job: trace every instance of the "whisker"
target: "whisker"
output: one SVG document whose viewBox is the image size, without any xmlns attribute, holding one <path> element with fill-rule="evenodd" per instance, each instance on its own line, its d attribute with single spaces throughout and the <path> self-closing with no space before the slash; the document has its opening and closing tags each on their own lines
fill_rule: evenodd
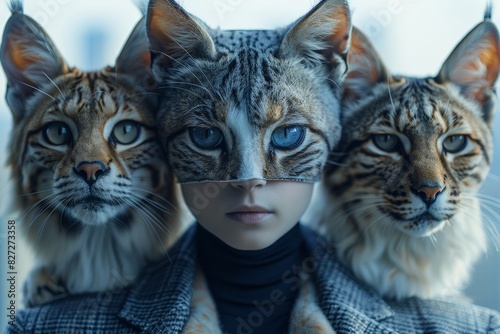
<svg viewBox="0 0 500 334">
<path fill-rule="evenodd" d="M 396 110 L 392 96 L 390 85 L 389 81 L 387 81 L 387 86 L 390 99 L 392 111 L 394 114 L 396 111 Z"/>
<path fill-rule="evenodd" d="M 140 201 L 137 200 L 132 198 L 128 198 L 129 203 L 133 203 L 135 208 L 137 208 L 144 212 L 145 216 L 149 218 L 155 223 L 156 223 L 157 227 L 167 234 L 170 234 L 170 230 L 167 225 L 165 221 L 161 218 L 164 218 L 160 216 L 153 211 L 149 211 L 146 205 Z M 143 220 L 148 221 L 148 218 Z"/>
<path fill-rule="evenodd" d="M 172 218 L 175 218 L 179 216 L 174 214 L 164 206 L 161 205 L 157 202 L 151 200 L 145 197 L 139 196 L 135 194 L 133 194 L 130 198 L 130 199 L 134 199 L 139 201 L 142 205 L 141 201 L 145 203 L 143 204 L 147 204 L 152 207 L 162 212 Z M 179 214 L 179 211 L 174 206 L 167 202 L 166 203 L 171 205 L 174 211 L 178 211 L 175 213 Z"/>
<path fill-rule="evenodd" d="M 349 165 L 345 163 L 341 163 L 334 160 L 331 160 L 327 159 L 326 164 L 331 165 L 337 166 L 340 167 L 346 167 Z"/>
<path fill-rule="evenodd" d="M 63 98 L 64 102 L 66 102 L 66 99 L 64 95 L 61 90 L 56 84 L 46 73 L 47 72 L 42 71 L 42 72 L 46 78 L 50 81 L 59 92 L 61 97 Z"/>
<path fill-rule="evenodd" d="M 143 92 L 132 94 L 127 94 L 126 98 L 123 100 L 125 101 L 133 97 L 137 96 L 148 95 L 153 95 L 160 96 L 162 95 L 156 92 L 152 92 L 148 91 L 147 92 Z"/>
<path fill-rule="evenodd" d="M 341 157 L 346 156 L 350 154 L 347 152 L 340 152 L 332 151 L 328 153 L 330 154 L 328 155 L 337 156 L 343 156 Z"/>
<path fill-rule="evenodd" d="M 330 78 L 326 77 L 325 78 L 326 80 L 331 82 L 340 90 L 338 91 L 342 91 L 341 87 L 340 86 L 337 82 Z"/>
<path fill-rule="evenodd" d="M 51 216 L 55 211 L 62 203 L 63 202 L 59 202 L 56 206 L 52 208 L 52 209 L 45 218 L 42 222 L 40 227 L 39 227 L 37 235 L 36 242 L 37 243 L 39 242 L 42 234 L 42 232 L 48 222 L 48 221 Z"/>
<path fill-rule="evenodd" d="M 50 206 L 58 200 L 58 195 L 52 195 L 53 197 L 52 198 L 48 197 L 39 200 L 34 203 L 33 204 L 22 211 L 24 214 L 21 219 L 21 220 L 25 220 L 30 213 L 34 211 L 32 210 L 38 209 L 38 212 L 34 215 L 36 216 L 31 219 L 31 221 L 28 225 L 28 230 L 38 217 L 41 214 L 45 211 L 48 206 Z"/>
<path fill-rule="evenodd" d="M 206 87 L 192 83 L 186 82 L 181 82 L 173 81 L 169 80 L 168 83 L 171 84 L 185 85 L 195 87 L 200 88 L 204 90 L 211 95 L 212 93 Z"/>
<path fill-rule="evenodd" d="M 155 229 L 155 227 L 162 231 L 167 236 L 172 235 L 171 231 L 168 228 L 161 219 L 157 217 L 146 209 L 141 203 L 136 201 L 132 199 L 124 199 L 130 207 L 134 207 L 137 211 L 138 215 L 142 217 L 142 219 L 146 225 L 151 236 L 155 238 L 159 241 L 162 246 L 164 253 L 168 255 L 168 251 L 166 247 L 166 240 L 163 240 L 158 234 Z M 151 227 L 150 224 L 154 224 Z"/>
<path fill-rule="evenodd" d="M 177 86 L 169 87 L 165 86 L 163 87 L 158 87 L 158 89 L 164 88 L 175 89 L 176 89 L 180 90 L 185 91 L 197 97 L 202 100 L 205 99 L 204 97 L 198 94 L 196 94 L 192 91 L 188 89 L 185 89 Z"/>
<path fill-rule="evenodd" d="M 95 96 L 102 93 L 106 94 L 107 93 L 99 90 L 97 91 L 96 91 L 90 94 L 88 98 L 81 103 L 84 105 L 88 104 L 89 101 Z"/>
<path fill-rule="evenodd" d="M 199 77 L 194 74 L 194 73 L 188 66 L 181 62 L 177 59 L 163 52 L 159 51 L 151 51 L 159 53 L 172 60 L 176 62 L 182 66 L 202 85 L 203 85 L 203 83 Z M 191 57 L 189 53 L 187 53 L 191 58 L 195 64 L 196 65 L 199 67 L 199 65 L 197 65 L 195 60 Z M 207 88 L 207 90 L 209 93 L 211 98 L 214 99 L 214 98 L 210 91 Z M 211 82 L 207 79 L 209 83 Z M 202 72 L 204 75 L 203 71 Z"/>
<path fill-rule="evenodd" d="M 24 197 L 31 196 L 53 191 L 56 188 L 52 187 L 51 188 L 44 190 L 37 191 L 33 192 L 24 193 L 16 196 L 17 197 Z"/>
<path fill-rule="evenodd" d="M 169 38 L 177 44 L 188 56 L 193 62 L 203 75 L 214 92 L 215 90 L 213 86 L 212 86 L 211 82 L 199 65 L 198 65 L 196 61 L 189 52 L 185 49 L 183 45 L 182 45 L 172 36 L 166 32 L 164 32 L 165 34 Z M 191 72 L 189 68 L 188 67 L 188 71 L 190 71 L 200 83 L 201 84 L 203 84 L 199 78 Z"/>
<path fill-rule="evenodd" d="M 27 83 L 17 80 L 20 83 L 37 91 L 45 95 L 50 98 L 54 101 L 58 102 L 59 103 L 60 101 L 54 97 L 38 88 Z"/>
<path fill-rule="evenodd" d="M 343 209 L 331 216 L 326 218 L 329 221 L 323 221 L 322 224 L 330 224 L 327 222 L 336 222 L 340 221 L 341 217 L 344 216 L 350 217 L 353 212 L 355 212 L 359 214 L 360 215 L 367 216 L 372 210 L 377 209 L 377 211 L 380 205 L 381 204 L 374 204 L 370 205 L 365 205 L 361 208 L 357 207 L 352 207 L 347 209 Z M 375 211 L 375 213 L 380 214 L 382 213 Z"/>
<path fill-rule="evenodd" d="M 371 222 L 370 222 L 368 226 L 362 230 L 359 236 L 358 241 L 359 242 L 363 239 L 365 235 L 371 227 L 375 226 L 379 222 L 383 219 L 389 217 L 389 214 L 384 214 L 379 217 Z M 380 224 L 378 224 L 379 231 L 385 225 L 387 225 L 385 221 L 381 221 L 383 222 Z"/>
<path fill-rule="evenodd" d="M 491 221 L 489 215 L 493 217 L 496 221 L 500 221 L 499 216 L 495 211 L 484 204 L 479 203 L 481 204 L 481 209 L 483 226 L 487 235 L 490 237 L 497 252 L 499 248 L 497 242 L 500 242 L 500 234 L 493 221 Z M 469 207 L 459 202 L 458 207 L 461 213 L 467 217 L 472 221 L 477 220 L 478 217 L 469 213 Z"/>
<path fill-rule="evenodd" d="M 489 178 L 497 182 L 500 182 L 500 176 L 493 174 L 495 173 L 490 172 L 487 176 L 487 178 Z"/>
</svg>

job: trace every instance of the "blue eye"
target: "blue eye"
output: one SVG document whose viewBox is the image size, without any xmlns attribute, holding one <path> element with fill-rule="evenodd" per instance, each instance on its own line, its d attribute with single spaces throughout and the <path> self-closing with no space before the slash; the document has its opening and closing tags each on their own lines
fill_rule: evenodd
<svg viewBox="0 0 500 334">
<path fill-rule="evenodd" d="M 400 142 L 398 137 L 394 135 L 388 134 L 375 134 L 377 135 L 373 135 L 372 139 L 375 145 L 380 149 L 384 151 L 389 153 L 397 151 L 399 147 Z"/>
<path fill-rule="evenodd" d="M 217 128 L 213 127 L 209 128 L 210 127 L 195 127 L 189 129 L 189 133 L 192 141 L 197 146 L 204 149 L 213 149 L 218 148 L 221 144 L 223 140 L 223 136 L 221 130 Z"/>
<path fill-rule="evenodd" d="M 302 143 L 305 137 L 305 126 L 293 125 L 295 126 L 288 126 L 279 128 L 275 130 L 271 137 L 273 146 L 279 149 L 286 150 L 291 150 L 299 147 Z"/>
</svg>

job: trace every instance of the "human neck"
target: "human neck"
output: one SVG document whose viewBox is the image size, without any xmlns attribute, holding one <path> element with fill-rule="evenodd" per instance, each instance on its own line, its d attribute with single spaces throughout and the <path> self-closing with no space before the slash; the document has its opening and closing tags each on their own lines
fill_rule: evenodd
<svg viewBox="0 0 500 334">
<path fill-rule="evenodd" d="M 301 228 L 298 224 L 270 246 L 259 250 L 238 250 L 228 245 L 198 224 L 197 240 L 198 248 L 198 260 L 207 280 L 208 285 L 215 301 L 224 332 L 236 333 L 238 328 L 250 326 L 260 321 L 259 328 L 268 332 L 283 332 L 287 330 L 291 311 L 298 292 L 294 284 L 298 275 L 293 269 L 298 267 L 304 256 L 305 250 Z"/>
</svg>

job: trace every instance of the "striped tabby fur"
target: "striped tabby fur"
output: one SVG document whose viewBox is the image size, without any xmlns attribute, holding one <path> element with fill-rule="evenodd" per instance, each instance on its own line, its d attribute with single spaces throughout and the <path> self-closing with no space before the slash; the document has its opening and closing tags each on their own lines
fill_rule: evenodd
<svg viewBox="0 0 500 334">
<path fill-rule="evenodd" d="M 360 280 L 371 286 L 384 296 L 399 299 L 412 296 L 427 298 L 457 293 L 467 281 L 472 265 L 487 246 L 479 202 L 475 195 L 487 175 L 492 157 L 492 121 L 495 105 L 494 86 L 500 66 L 500 52 L 497 28 L 487 20 L 478 25 L 463 39 L 444 64 L 438 76 L 434 78 L 416 78 L 391 75 L 366 37 L 354 28 L 349 61 L 349 72 L 343 88 L 342 113 L 343 136 L 337 150 L 332 156 L 333 163 L 326 167 L 321 191 L 323 195 L 309 213 L 333 240 L 337 247 L 338 256 Z"/>
<path fill-rule="evenodd" d="M 121 287 L 131 282 L 148 260 L 153 260 L 163 254 L 175 235 L 179 224 L 177 188 L 167 166 L 155 133 L 155 118 L 158 97 L 146 91 L 146 83 L 152 79 L 149 70 L 150 59 L 145 30 L 145 19 L 139 23 L 118 58 L 115 68 L 109 67 L 97 72 L 84 72 L 67 66 L 49 37 L 37 23 L 23 14 L 20 2 L 14 2 L 11 7 L 13 12 L 5 28 L 1 51 L 1 61 L 8 78 L 7 100 L 14 117 L 9 163 L 16 190 L 15 203 L 21 214 L 21 223 L 28 240 L 35 252 L 37 268 L 25 284 L 27 305 L 43 303 L 58 293 L 82 293 Z"/>
<path fill-rule="evenodd" d="M 223 31 L 210 29 L 204 23 L 190 15 L 172 0 L 152 0 L 150 4 L 148 18 L 148 33 L 153 56 L 152 65 L 153 74 L 166 90 L 164 102 L 160 108 L 160 137 L 167 150 L 174 172 L 181 182 L 217 180 L 245 180 L 257 178 L 311 181 L 320 175 L 329 151 L 338 140 L 340 132 L 338 117 L 340 91 L 339 86 L 344 76 L 351 28 L 347 4 L 342 0 L 323 1 L 289 29 L 262 31 Z M 273 134 L 293 126 L 305 127 L 305 136 L 298 146 L 281 150 L 272 141 Z M 205 129 L 207 137 L 214 133 L 222 134 L 221 145 L 210 149 L 201 148 L 193 142 L 192 129 Z"/>
</svg>

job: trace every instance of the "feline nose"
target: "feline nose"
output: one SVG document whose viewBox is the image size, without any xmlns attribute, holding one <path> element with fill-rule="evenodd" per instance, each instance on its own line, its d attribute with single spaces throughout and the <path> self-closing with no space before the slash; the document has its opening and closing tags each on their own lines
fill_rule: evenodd
<svg viewBox="0 0 500 334">
<path fill-rule="evenodd" d="M 109 171 L 102 162 L 98 161 L 83 161 L 78 164 L 74 171 L 77 175 L 81 177 L 91 186 L 97 181 L 97 179 Z"/>
<path fill-rule="evenodd" d="M 418 189 L 418 194 L 423 201 L 429 206 L 433 204 L 436 200 L 438 196 L 438 195 L 445 189 L 439 186 L 423 186 Z"/>
</svg>

